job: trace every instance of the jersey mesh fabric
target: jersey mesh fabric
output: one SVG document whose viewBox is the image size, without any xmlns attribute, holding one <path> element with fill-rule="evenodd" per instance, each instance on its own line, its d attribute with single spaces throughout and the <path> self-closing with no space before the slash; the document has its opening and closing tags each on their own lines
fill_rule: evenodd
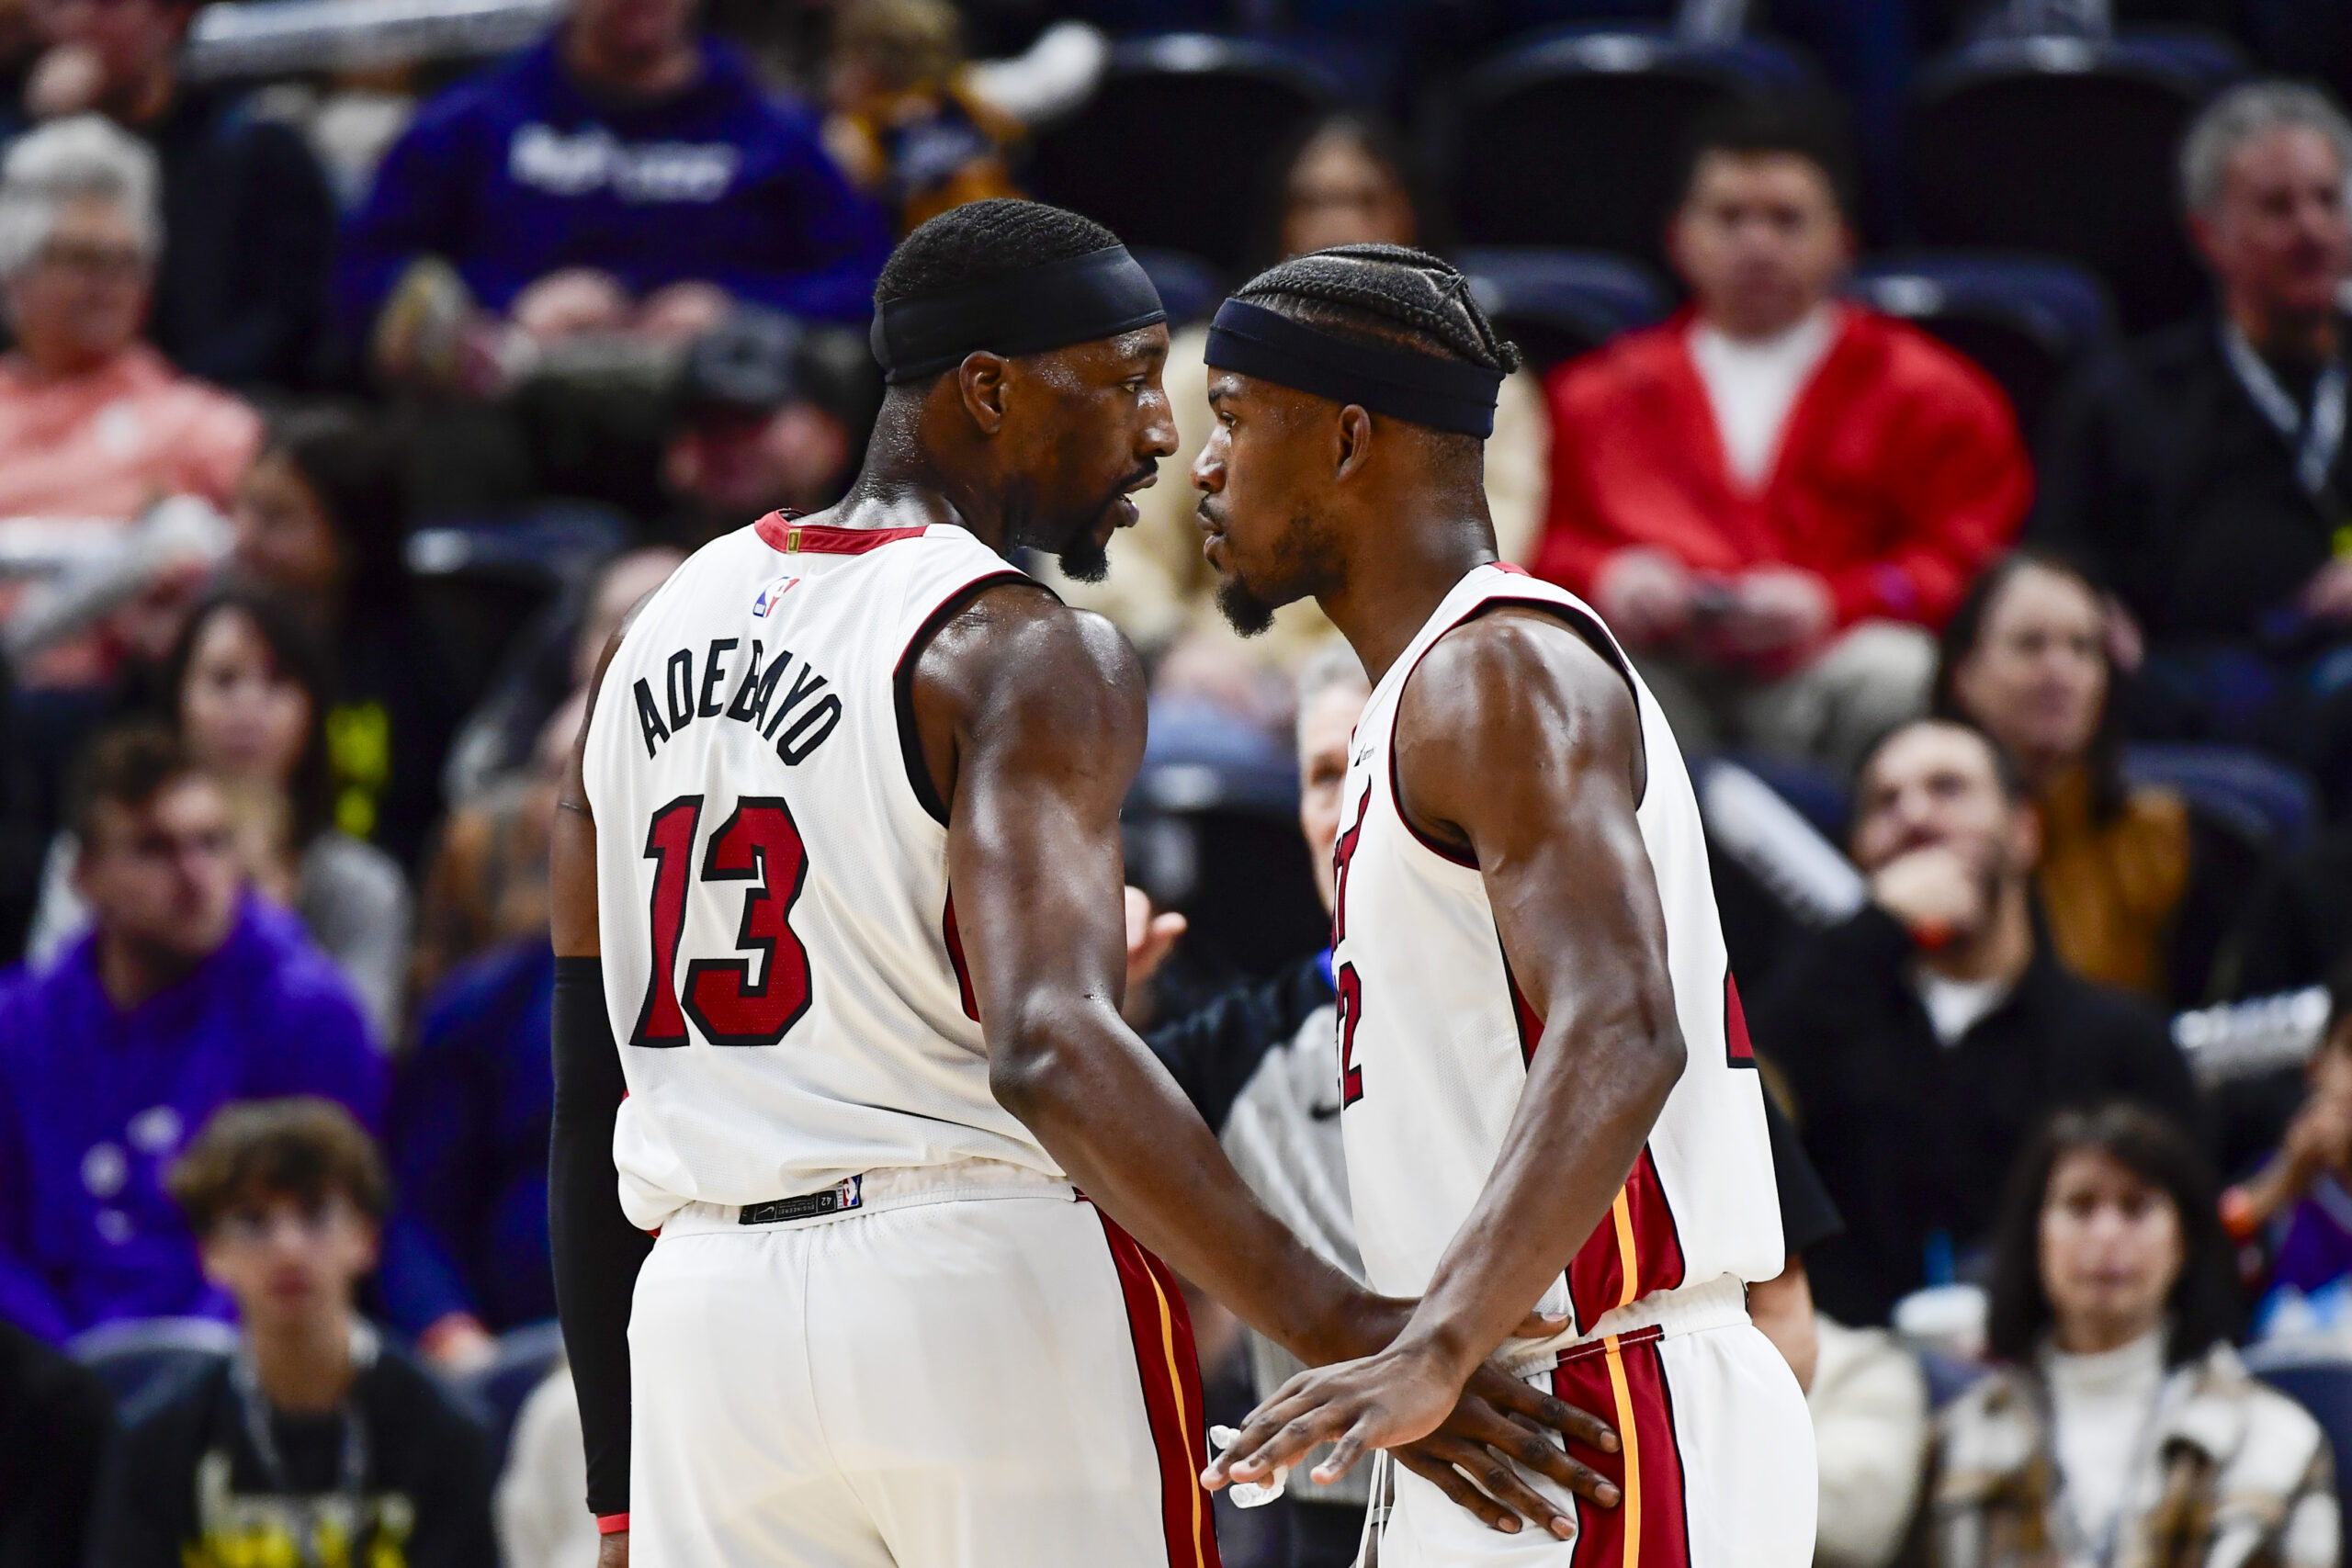
<svg viewBox="0 0 2352 1568">
<path fill-rule="evenodd" d="M 897 676 L 914 639 L 984 584 L 1023 579 L 959 526 L 859 531 L 808 526 L 775 515 L 712 542 L 686 561 L 640 610 L 607 670 L 589 729 L 585 775 L 599 837 L 600 928 L 610 1014 L 629 1084 L 614 1140 L 624 1207 L 633 1223 L 652 1229 L 689 1201 L 742 1205 L 810 1192 L 866 1171 L 991 1158 L 1059 1178 L 1051 1157 L 989 1092 L 983 1040 L 950 947 L 945 826 L 921 794 L 902 744 Z"/>
<path fill-rule="evenodd" d="M 1372 1288 L 1388 1294 L 1420 1295 L 1490 1175 L 1544 1030 L 1515 985 L 1477 867 L 1421 837 L 1398 809 L 1391 750 L 1398 702 L 1422 656 L 1445 633 L 1499 605 L 1533 605 L 1574 626 L 1624 671 L 1639 702 L 1648 783 L 1636 816 L 1664 910 L 1669 968 L 1688 1062 L 1623 1193 L 1542 1304 L 1574 1313 L 1577 1335 L 1655 1292 L 1706 1284 L 1727 1273 L 1753 1282 L 1778 1275 L 1784 1262 L 1762 1100 L 1728 971 L 1693 790 L 1666 719 L 1598 617 L 1572 594 L 1507 568 L 1489 565 L 1464 577 L 1374 690 L 1354 730 L 1338 849 L 1340 893 L 1335 962 L 1341 1016 L 1343 1129 L 1360 1247 Z"/>
</svg>

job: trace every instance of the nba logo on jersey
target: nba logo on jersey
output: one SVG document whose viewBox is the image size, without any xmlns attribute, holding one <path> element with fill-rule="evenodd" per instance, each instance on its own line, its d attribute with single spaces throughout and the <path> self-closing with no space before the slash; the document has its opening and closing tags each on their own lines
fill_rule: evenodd
<svg viewBox="0 0 2352 1568">
<path fill-rule="evenodd" d="M 752 607 L 752 613 L 755 617 L 765 619 L 775 609 L 784 594 L 800 581 L 798 577 L 787 575 L 777 579 L 763 588 L 755 599 Z"/>
</svg>

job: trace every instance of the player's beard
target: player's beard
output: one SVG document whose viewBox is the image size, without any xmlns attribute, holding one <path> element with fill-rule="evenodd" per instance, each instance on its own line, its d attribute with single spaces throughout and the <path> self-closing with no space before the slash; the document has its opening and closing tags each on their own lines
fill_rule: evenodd
<svg viewBox="0 0 2352 1568">
<path fill-rule="evenodd" d="M 1256 637 L 1270 629 L 1279 606 L 1258 596 L 1238 575 L 1220 581 L 1215 592 L 1216 604 L 1222 616 L 1236 632 L 1245 637 Z"/>
<path fill-rule="evenodd" d="M 1091 584 L 1102 581 L 1108 574 L 1109 563 L 1106 546 L 1096 538 L 1091 531 L 1082 531 L 1065 543 L 1055 558 L 1061 573 L 1073 581 Z"/>
<path fill-rule="evenodd" d="M 1318 571 L 1314 564 L 1319 556 L 1329 557 L 1316 548 L 1317 526 L 1310 515 L 1293 515 L 1272 552 L 1273 570 L 1260 579 L 1269 586 L 1256 586 L 1238 570 L 1220 578 L 1214 595 L 1222 618 L 1244 638 L 1261 635 L 1272 627 L 1277 611 L 1283 605 L 1315 595 L 1337 584 L 1330 573 Z"/>
</svg>

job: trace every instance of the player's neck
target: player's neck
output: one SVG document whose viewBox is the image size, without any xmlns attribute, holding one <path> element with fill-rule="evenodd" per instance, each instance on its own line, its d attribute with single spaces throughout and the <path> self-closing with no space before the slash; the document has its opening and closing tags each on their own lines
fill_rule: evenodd
<svg viewBox="0 0 2352 1568">
<path fill-rule="evenodd" d="M 961 525 L 999 554 L 1007 554 L 1009 531 L 1005 519 L 981 487 L 957 482 L 946 466 L 935 461 L 922 437 L 920 401 L 894 395 L 886 400 L 869 441 L 866 459 L 850 490 L 835 506 L 811 519 L 829 525 L 857 528 L 903 527 L 942 523 Z"/>
<path fill-rule="evenodd" d="M 267 1326 L 248 1323 L 247 1335 L 260 1387 L 273 1408 L 288 1413 L 326 1413 L 339 1408 L 348 1394 L 356 1371 L 352 1352 L 352 1320 L 347 1307 Z"/>
<path fill-rule="evenodd" d="M 1452 493 L 1385 505 L 1385 527 L 1353 531 L 1360 547 L 1351 551 L 1339 582 L 1316 595 L 1322 610 L 1353 647 L 1370 679 L 1376 684 L 1419 634 L 1450 592 L 1467 572 L 1499 558 L 1482 491 L 1466 499 Z"/>
</svg>

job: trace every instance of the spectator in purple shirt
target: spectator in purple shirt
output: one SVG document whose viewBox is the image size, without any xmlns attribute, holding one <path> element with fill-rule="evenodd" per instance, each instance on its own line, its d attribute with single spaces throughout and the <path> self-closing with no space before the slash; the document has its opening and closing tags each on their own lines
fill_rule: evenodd
<svg viewBox="0 0 2352 1568">
<path fill-rule="evenodd" d="M 229 1315 L 229 1303 L 204 1281 L 187 1227 L 163 1187 L 163 1172 L 218 1107 L 229 1100 L 311 1093 L 342 1102 L 372 1125 L 380 1116 L 384 1069 L 356 999 L 332 963 L 309 945 L 296 917 L 246 896 L 236 863 L 230 805 L 217 784 L 194 770 L 167 733 L 139 728 L 103 735 L 83 764 L 71 798 L 81 850 L 74 877 L 93 913 L 93 929 L 46 971 L 16 970 L 0 981 L 0 1316 L 55 1341 L 109 1319 L 167 1314 Z"/>
<path fill-rule="evenodd" d="M 733 299 L 800 316 L 863 324 L 890 236 L 881 210 L 854 192 L 823 150 L 814 118 L 769 96 L 734 50 L 697 32 L 695 0 L 577 0 L 551 39 L 427 104 L 382 164 L 370 195 L 347 229 L 335 292 L 345 332 L 372 341 L 377 367 L 395 377 L 440 378 L 481 390 L 548 343 L 587 332 L 686 341 L 718 320 Z"/>
</svg>

